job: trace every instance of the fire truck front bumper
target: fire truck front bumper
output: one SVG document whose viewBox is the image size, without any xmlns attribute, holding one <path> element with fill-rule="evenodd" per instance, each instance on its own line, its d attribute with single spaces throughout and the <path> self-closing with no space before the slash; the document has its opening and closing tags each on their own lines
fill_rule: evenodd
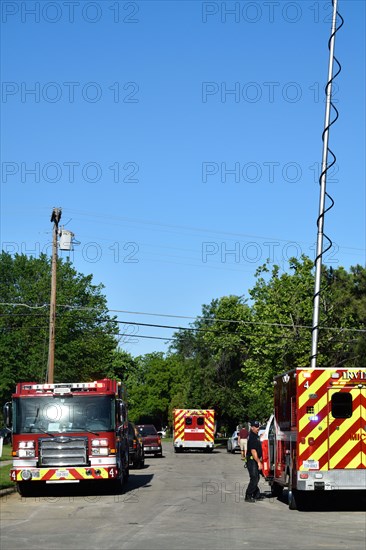
<svg viewBox="0 0 366 550">
<path fill-rule="evenodd" d="M 56 483 L 63 482 L 76 483 L 87 480 L 101 480 L 116 479 L 118 476 L 118 469 L 115 467 L 88 467 L 42 468 L 23 467 L 10 470 L 10 477 L 13 482 L 34 481 L 40 481 L 48 483 Z"/>
</svg>

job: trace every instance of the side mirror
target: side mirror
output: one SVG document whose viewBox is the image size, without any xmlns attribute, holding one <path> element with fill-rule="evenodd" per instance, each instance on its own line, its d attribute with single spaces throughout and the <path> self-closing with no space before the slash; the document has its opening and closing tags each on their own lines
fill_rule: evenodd
<svg viewBox="0 0 366 550">
<path fill-rule="evenodd" d="M 12 406 L 11 402 L 8 402 L 4 405 L 3 410 L 3 417 L 5 425 L 7 428 L 11 428 L 12 424 Z"/>
<path fill-rule="evenodd" d="M 121 423 L 124 423 L 127 419 L 127 412 L 125 404 L 121 401 L 119 401 L 118 404 L 118 418 Z"/>
</svg>

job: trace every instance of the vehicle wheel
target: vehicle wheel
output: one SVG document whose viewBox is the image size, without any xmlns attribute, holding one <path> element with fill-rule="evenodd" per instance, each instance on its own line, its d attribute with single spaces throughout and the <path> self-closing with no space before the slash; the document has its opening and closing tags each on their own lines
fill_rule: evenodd
<svg viewBox="0 0 366 550">
<path fill-rule="evenodd" d="M 124 477 L 119 477 L 119 478 L 112 480 L 111 483 L 116 494 L 120 494 L 123 490 L 124 486 Z"/>
<path fill-rule="evenodd" d="M 23 497 L 29 497 L 33 495 L 34 493 L 34 483 L 30 482 L 18 482 L 17 485 L 17 490 L 19 494 Z"/>
<path fill-rule="evenodd" d="M 139 468 L 142 469 L 143 469 L 145 465 L 145 461 L 143 460 L 141 460 L 139 464 Z"/>
<path fill-rule="evenodd" d="M 273 482 L 273 484 L 271 486 L 271 493 L 272 497 L 281 497 L 283 493 L 283 486 L 275 482 Z"/>
<path fill-rule="evenodd" d="M 288 504 L 290 510 L 305 510 L 308 508 L 310 495 L 304 491 L 300 491 L 296 489 L 292 489 L 294 490 L 289 490 L 288 497 Z"/>
<path fill-rule="evenodd" d="M 289 489 L 288 496 L 288 505 L 290 510 L 296 510 L 301 509 L 304 503 L 304 500 L 302 496 L 297 489 Z"/>
<path fill-rule="evenodd" d="M 234 454 L 235 454 L 235 450 L 233 449 L 231 449 L 231 453 Z"/>
</svg>

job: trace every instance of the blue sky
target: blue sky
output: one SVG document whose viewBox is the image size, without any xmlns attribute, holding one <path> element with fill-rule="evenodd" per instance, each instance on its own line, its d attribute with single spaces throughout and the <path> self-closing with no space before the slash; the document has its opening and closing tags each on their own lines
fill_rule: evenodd
<svg viewBox="0 0 366 550">
<path fill-rule="evenodd" d="M 52 207 L 62 207 L 61 225 L 74 232 L 78 243 L 71 255 L 75 268 L 85 274 L 94 273 L 94 283 L 103 283 L 110 309 L 193 317 L 200 314 L 202 305 L 227 294 L 248 295 L 256 269 L 268 259 L 286 271 L 288 258 L 304 253 L 313 258 L 319 198 L 317 178 L 322 154 L 321 135 L 324 123 L 324 90 L 328 69 L 331 2 L 316 1 L 287 2 L 107 1 L 97 2 L 2 2 L 2 118 L 1 241 L 3 250 L 37 255 L 42 251 L 50 252 Z M 335 245 L 324 261 L 332 267 L 365 264 L 365 3 L 360 0 L 339 0 L 339 10 L 346 21 L 336 38 L 336 55 L 343 66 L 334 90 L 340 117 L 331 130 L 330 146 L 337 156 L 337 166 L 328 179 L 327 189 L 336 203 L 325 219 L 325 230 Z M 187 326 L 189 319 L 118 313 L 122 331 L 135 336 L 121 339 L 121 347 L 135 355 L 168 349 L 164 340 L 142 338 L 146 336 L 170 338 L 172 330 L 128 324 L 138 322 Z"/>
</svg>

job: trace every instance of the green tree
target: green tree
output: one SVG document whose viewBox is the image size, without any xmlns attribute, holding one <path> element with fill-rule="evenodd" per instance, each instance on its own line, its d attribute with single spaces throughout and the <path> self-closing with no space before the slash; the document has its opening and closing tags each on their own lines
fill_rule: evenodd
<svg viewBox="0 0 366 550">
<path fill-rule="evenodd" d="M 267 418 L 271 412 L 273 405 L 273 377 L 296 367 L 310 366 L 314 284 L 314 266 L 311 260 L 305 256 L 299 259 L 290 259 L 288 272 L 280 273 L 280 267 L 264 265 L 257 270 L 255 286 L 250 290 L 247 302 L 243 297 L 229 296 L 213 300 L 210 305 L 202 307 L 202 315 L 186 330 L 182 330 L 175 334 L 175 341 L 172 349 L 179 357 L 185 373 L 186 387 L 184 398 L 187 406 L 215 407 L 219 417 L 230 426 L 239 421 L 250 417 Z M 319 340 L 317 362 L 318 367 L 364 367 L 366 344 L 365 332 L 366 314 L 366 275 L 364 267 L 356 266 L 348 272 L 342 267 L 336 270 L 323 266 L 319 324 Z"/>
<path fill-rule="evenodd" d="M 45 255 L 35 258 L 19 255 L 12 256 L 3 252 L 0 256 L 0 328 L 1 334 L 0 349 L 2 360 L 3 374 L 0 384 L 0 395 L 3 400 L 9 397 L 18 381 L 45 381 L 47 370 L 49 326 L 49 308 L 51 276 L 51 262 Z M 64 381 L 80 381 L 104 377 L 112 367 L 118 327 L 114 319 L 108 315 L 106 300 L 102 293 L 103 285 L 93 285 L 91 275 L 85 276 L 77 272 L 69 262 L 64 262 L 60 259 L 57 266 L 57 300 L 56 323 L 55 368 L 55 382 Z"/>
<path fill-rule="evenodd" d="M 330 268 L 327 274 L 327 283 L 331 297 L 331 303 L 329 309 L 327 323 L 334 329 L 328 331 L 329 346 L 332 350 L 331 365 L 335 366 L 365 368 L 366 346 L 366 268 L 357 265 L 350 268 L 349 274 L 342 266 L 334 270 Z"/>
<path fill-rule="evenodd" d="M 247 329 L 250 318 L 250 309 L 242 297 L 232 296 L 227 296 L 217 300 L 212 300 L 211 304 L 203 306 L 201 316 L 191 326 L 189 330 L 183 330 L 176 334 L 173 348 L 180 358 L 185 367 L 187 384 L 185 395 L 186 407 L 214 408 L 221 423 L 235 426 L 239 420 L 245 420 L 247 416 L 247 404 L 243 397 L 243 393 L 238 384 L 242 375 L 241 367 L 248 351 Z"/>
<path fill-rule="evenodd" d="M 160 352 L 156 352 L 137 357 L 132 368 L 129 372 L 126 378 L 126 385 L 128 393 L 130 418 L 136 422 L 152 422 L 159 428 L 171 423 L 171 410 L 182 389 L 180 374 L 181 374 L 180 361 L 173 355 L 166 355 Z"/>
</svg>

